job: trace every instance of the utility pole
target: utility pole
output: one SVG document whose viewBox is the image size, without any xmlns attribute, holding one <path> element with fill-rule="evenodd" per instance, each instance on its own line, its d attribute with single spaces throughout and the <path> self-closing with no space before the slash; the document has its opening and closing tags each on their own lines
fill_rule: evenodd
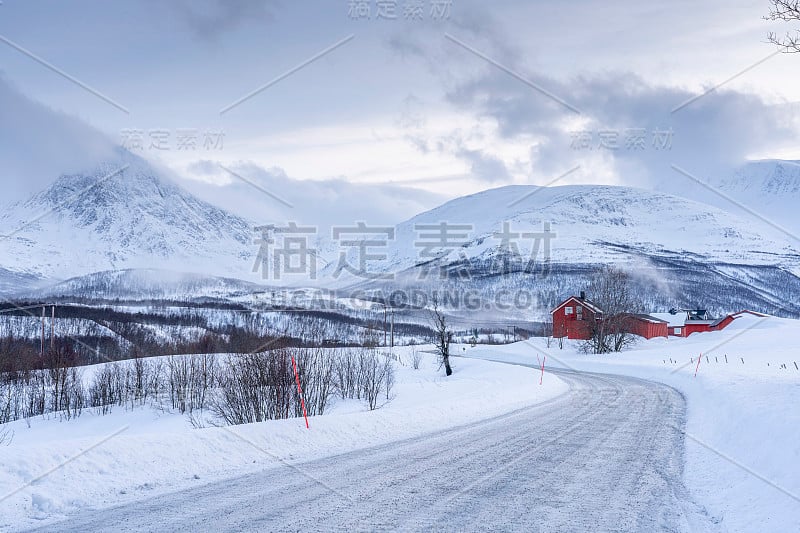
<svg viewBox="0 0 800 533">
<path fill-rule="evenodd" d="M 384 347 L 388 346 L 387 341 L 387 307 L 384 303 Z"/>
<path fill-rule="evenodd" d="M 42 308 L 41 332 L 41 340 L 40 355 L 44 356 L 44 347 L 45 327 L 45 323 L 46 309 L 44 305 Z"/>
<path fill-rule="evenodd" d="M 393 350 L 394 344 L 394 311 L 392 308 L 391 315 L 391 323 L 390 330 L 391 334 L 390 337 L 391 347 Z"/>
<path fill-rule="evenodd" d="M 51 319 L 51 325 L 50 342 L 50 346 L 52 352 L 54 349 L 54 325 L 55 309 L 55 305 L 52 306 Z"/>
</svg>

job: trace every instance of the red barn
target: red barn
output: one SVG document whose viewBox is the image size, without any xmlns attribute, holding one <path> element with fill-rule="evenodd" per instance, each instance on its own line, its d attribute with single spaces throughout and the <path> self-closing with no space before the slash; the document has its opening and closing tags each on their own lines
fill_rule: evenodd
<svg viewBox="0 0 800 533">
<path fill-rule="evenodd" d="M 688 337 L 692 333 L 702 332 L 719 331 L 725 328 L 737 318 L 744 314 L 750 314 L 762 317 L 767 315 L 747 310 L 740 311 L 736 313 L 729 314 L 721 318 L 714 318 L 705 310 L 700 309 L 696 310 L 680 309 L 682 310 L 672 310 L 670 314 L 662 313 L 657 315 L 669 321 L 668 329 L 670 336 Z M 677 316 L 680 311 L 686 314 L 682 317 Z"/>
<path fill-rule="evenodd" d="M 658 337 L 668 337 L 668 322 L 658 318 L 645 314 L 630 314 L 625 317 L 624 325 L 625 329 L 631 333 L 638 335 L 647 339 Z"/>
</svg>

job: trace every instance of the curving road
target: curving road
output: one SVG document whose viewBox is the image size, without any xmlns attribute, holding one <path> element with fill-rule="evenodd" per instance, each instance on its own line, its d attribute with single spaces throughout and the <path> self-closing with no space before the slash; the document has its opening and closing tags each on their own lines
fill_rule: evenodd
<svg viewBox="0 0 800 533">
<path fill-rule="evenodd" d="M 296 465 L 275 468 L 118 507 L 88 512 L 42 530 L 61 531 L 230 531 L 253 530 L 276 531 L 363 531 L 389 530 L 468 531 L 692 531 L 712 529 L 699 506 L 691 501 L 682 483 L 684 404 L 683 396 L 667 386 L 627 377 L 553 370 L 571 385 L 571 392 L 546 403 L 499 417 L 422 437 Z"/>
</svg>

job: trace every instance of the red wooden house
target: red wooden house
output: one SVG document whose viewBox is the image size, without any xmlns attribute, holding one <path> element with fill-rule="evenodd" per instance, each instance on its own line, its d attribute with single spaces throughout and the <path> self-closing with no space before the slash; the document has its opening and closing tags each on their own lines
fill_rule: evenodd
<svg viewBox="0 0 800 533">
<path fill-rule="evenodd" d="M 602 320 L 603 312 L 599 307 L 585 298 L 585 293 L 581 291 L 580 296 L 573 296 L 567 299 L 551 311 L 553 327 L 553 336 L 557 338 L 565 337 L 571 339 L 586 340 L 591 337 L 592 321 Z"/>
<path fill-rule="evenodd" d="M 736 319 L 745 314 L 750 314 L 761 317 L 768 316 L 763 314 L 748 310 L 744 310 L 734 313 L 729 314 L 721 318 L 714 318 L 705 310 L 690 310 L 683 309 L 679 310 L 672 310 L 669 314 L 660 312 L 657 316 L 666 320 L 669 322 L 668 329 L 670 336 L 687 337 L 693 333 L 702 332 L 719 331 L 725 328 Z M 685 313 L 682 317 L 677 314 L 681 312 Z"/>
<path fill-rule="evenodd" d="M 722 330 L 744 313 L 762 317 L 767 315 L 748 310 L 739 311 L 720 318 L 714 318 L 704 309 L 674 309 L 667 313 L 659 313 L 655 315 L 628 313 L 614 316 L 624 318 L 615 324 L 622 324 L 626 331 L 638 335 L 647 339 L 672 336 L 687 337 L 692 333 Z M 581 291 L 580 296 L 571 296 L 551 311 L 553 327 L 553 337 L 586 340 L 591 338 L 593 326 L 596 322 L 604 320 L 604 311 L 596 304 L 587 299 L 585 293 Z M 681 312 L 686 314 L 682 317 L 678 316 Z"/>
<path fill-rule="evenodd" d="M 586 299 L 585 293 L 581 291 L 580 296 L 571 296 L 551 311 L 553 326 L 553 336 L 557 338 L 565 337 L 570 339 L 587 340 L 591 337 L 593 323 L 604 319 L 604 312 L 599 306 Z M 625 314 L 622 323 L 627 331 L 648 339 L 656 337 L 668 337 L 667 321 L 649 315 L 631 313 Z"/>
</svg>

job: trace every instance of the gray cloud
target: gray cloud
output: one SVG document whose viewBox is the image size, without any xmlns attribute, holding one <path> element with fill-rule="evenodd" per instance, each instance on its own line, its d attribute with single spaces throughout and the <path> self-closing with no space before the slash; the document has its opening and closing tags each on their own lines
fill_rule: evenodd
<svg viewBox="0 0 800 533">
<path fill-rule="evenodd" d="M 202 181 L 184 181 L 183 185 L 198 196 L 260 224 L 265 223 L 285 224 L 290 221 L 326 228 L 323 233 L 332 225 L 352 225 L 358 221 L 364 221 L 369 224 L 395 224 L 422 211 L 436 206 L 445 200 L 441 196 L 412 187 L 388 184 L 348 182 L 344 179 L 306 180 L 290 178 L 282 168 L 264 168 L 249 162 L 243 162 L 227 167 L 248 181 L 241 180 L 223 170 L 216 161 L 204 160 L 189 165 L 187 170 Z M 209 178 L 214 178 L 215 183 L 210 183 Z M 285 202 L 277 200 L 272 195 L 276 196 Z"/>
<path fill-rule="evenodd" d="M 116 148 L 112 140 L 82 121 L 27 98 L 0 73 L 0 177 L 3 184 L 2 203 L 25 199 L 29 195 L 46 187 L 62 174 L 84 170 L 114 157 Z"/>
<path fill-rule="evenodd" d="M 796 106 L 772 105 L 756 95 L 722 88 L 710 93 L 673 113 L 674 108 L 697 94 L 681 87 L 651 84 L 631 72 L 596 72 L 570 78 L 551 76 L 535 66 L 536 50 L 522 50 L 509 43 L 508 36 L 488 11 L 477 6 L 472 10 L 462 10 L 449 29 L 454 37 L 487 57 L 489 61 L 427 29 L 421 29 L 395 36 L 386 42 L 389 48 L 406 55 L 420 49 L 419 58 L 440 80 L 445 89 L 445 101 L 457 109 L 494 123 L 501 138 L 512 142 L 531 138 L 531 181 L 541 183 L 542 178 L 557 175 L 581 163 L 583 171 L 574 177 L 591 175 L 598 160 L 608 164 L 623 184 L 665 188 L 683 179 L 670 168 L 673 163 L 702 176 L 724 174 L 754 155 L 787 145 L 798 138 Z M 476 177 L 491 182 L 503 175 L 503 161 L 493 161 L 472 144 L 469 150 L 459 149 L 458 144 L 421 139 L 417 134 L 413 140 L 419 146 L 436 146 L 454 153 L 472 167 Z M 627 146 L 627 139 L 645 134 L 644 147 Z M 611 148 L 602 145 L 600 136 L 615 136 L 619 147 Z M 589 147 L 581 148 L 575 137 L 589 133 L 592 139 Z M 516 73 L 522 80 L 503 70 L 498 64 Z M 557 100 L 579 109 L 577 114 Z M 660 145 L 653 142 L 658 135 L 660 141 L 669 141 Z"/>
<path fill-rule="evenodd" d="M 496 157 L 479 150 L 469 149 L 463 147 L 456 151 L 457 156 L 469 163 L 472 177 L 485 182 L 497 182 L 499 183 L 508 182 L 511 178 L 507 168 L 503 161 Z"/>
<path fill-rule="evenodd" d="M 215 39 L 224 33 L 234 30 L 243 25 L 268 21 L 272 21 L 276 9 L 283 3 L 279 0 L 178 0 L 159 4 L 171 9 L 199 38 L 211 40 Z"/>
</svg>

